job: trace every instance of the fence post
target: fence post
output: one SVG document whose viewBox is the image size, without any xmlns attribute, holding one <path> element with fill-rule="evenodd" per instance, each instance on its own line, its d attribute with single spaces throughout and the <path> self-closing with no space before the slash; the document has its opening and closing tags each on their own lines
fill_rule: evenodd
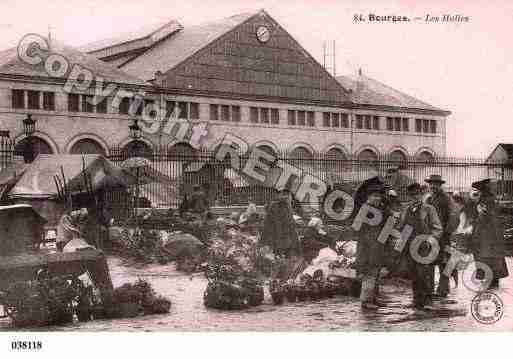
<svg viewBox="0 0 513 359">
<path fill-rule="evenodd" d="M 0 170 L 8 166 L 13 162 L 14 151 L 14 147 L 13 140 L 9 136 L 9 131 L 0 131 Z"/>
</svg>

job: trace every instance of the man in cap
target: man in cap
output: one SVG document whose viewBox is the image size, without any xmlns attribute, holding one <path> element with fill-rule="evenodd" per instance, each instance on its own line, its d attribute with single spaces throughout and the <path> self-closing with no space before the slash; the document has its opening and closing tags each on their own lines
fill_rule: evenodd
<svg viewBox="0 0 513 359">
<path fill-rule="evenodd" d="M 442 186 L 445 182 L 440 175 L 434 174 L 424 180 L 428 183 L 430 192 L 425 201 L 435 207 L 442 226 L 443 231 L 440 240 L 440 249 L 438 257 L 434 264 L 438 266 L 440 275 L 439 284 L 436 293 L 436 297 L 447 297 L 449 290 L 449 279 L 450 277 L 443 274 L 446 265 L 451 255 L 444 249 L 450 245 L 450 238 L 452 230 L 449 226 L 450 219 L 453 212 L 451 198 L 442 188 Z"/>
<path fill-rule="evenodd" d="M 413 230 L 404 248 L 402 254 L 407 259 L 410 275 L 412 278 L 413 302 L 414 307 L 418 309 L 423 309 L 432 304 L 434 266 L 431 264 L 425 264 L 421 263 L 412 256 L 410 250 L 410 246 L 415 238 L 420 235 L 428 235 L 432 237 L 436 240 L 440 239 L 442 235 L 442 226 L 438 217 L 436 209 L 433 206 L 422 201 L 422 192 L 420 184 L 414 183 L 407 187 L 407 191 L 411 201 L 401 216 L 400 229 L 408 224 Z M 421 257 L 425 257 L 429 255 L 432 249 L 430 244 L 423 242 L 418 249 L 417 253 Z"/>
<path fill-rule="evenodd" d="M 413 179 L 401 173 L 400 170 L 405 168 L 395 165 L 393 165 L 386 170 L 385 180 L 386 184 L 398 194 L 399 200 L 404 201 L 406 200 L 406 187 L 413 182 Z"/>
</svg>

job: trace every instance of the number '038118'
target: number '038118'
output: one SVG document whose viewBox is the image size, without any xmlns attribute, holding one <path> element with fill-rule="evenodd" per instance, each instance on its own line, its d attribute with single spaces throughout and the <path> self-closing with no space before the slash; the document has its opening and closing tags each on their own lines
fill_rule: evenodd
<svg viewBox="0 0 513 359">
<path fill-rule="evenodd" d="M 12 350 L 38 350 L 42 349 L 42 342 L 40 341 L 13 341 L 12 340 L 11 345 Z"/>
</svg>

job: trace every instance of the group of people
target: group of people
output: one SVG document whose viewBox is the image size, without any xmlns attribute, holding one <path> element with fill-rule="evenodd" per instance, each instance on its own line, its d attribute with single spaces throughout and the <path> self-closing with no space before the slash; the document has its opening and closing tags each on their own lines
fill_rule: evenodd
<svg viewBox="0 0 513 359">
<path fill-rule="evenodd" d="M 487 179 L 472 183 L 472 191 L 468 197 L 458 193 L 448 194 L 442 188 L 445 182 L 439 174 L 425 179 L 428 189 L 415 182 L 396 181 L 391 183 L 378 177 L 367 180 L 363 200 L 369 206 L 380 210 L 383 220 L 377 225 L 372 225 L 364 221 L 357 230 L 358 242 L 355 267 L 362 283 L 360 299 L 363 309 L 376 309 L 381 305 L 378 294 L 380 276 L 384 267 L 390 275 L 405 276 L 412 281 L 413 306 L 418 309 L 429 308 L 437 298 L 446 298 L 450 291 L 450 279 L 453 278 L 457 286 L 458 276 L 456 269 L 446 270 L 451 254 L 446 250 L 446 246 L 453 246 L 455 242 L 464 243 L 476 261 L 484 264 L 485 270 L 481 266 L 476 273 L 476 279 L 486 279 L 486 267 L 492 275 L 490 287 L 498 287 L 500 279 L 509 276 L 505 260 L 503 231 L 491 182 Z M 310 257 L 329 242 L 329 237 L 320 227 L 321 219 L 312 217 L 309 224 L 310 230 L 300 242 L 294 214 L 302 211 L 294 202 L 291 192 L 286 188 L 279 192 L 278 198 L 266 206 L 260 244 L 269 246 L 276 255 L 292 258 L 301 257 Z M 84 237 L 84 228 L 97 227 L 98 223 L 91 223 L 92 214 L 84 210 L 64 214 L 59 223 L 57 243 L 59 251 L 74 238 Z M 210 208 L 207 196 L 200 186 L 195 185 L 189 199 L 184 200 L 180 210 L 199 216 L 203 220 L 208 216 Z M 418 235 L 428 236 L 437 243 L 439 248 L 437 256 L 432 262 L 426 263 L 413 257 L 410 246 Z M 390 217 L 394 220 L 396 230 L 400 232 L 408 225 L 411 231 L 402 251 L 397 251 L 397 238 L 390 236 L 384 241 L 378 239 Z M 425 240 L 415 251 L 422 258 L 431 252 L 433 244 Z M 435 291 L 435 267 L 438 267 L 439 275 L 438 285 Z M 256 213 L 256 208 L 247 214 L 246 222 Z M 92 238 L 85 238 L 89 244 L 98 245 Z M 93 237 L 98 238 L 98 231 L 90 231 Z M 407 189 L 398 188 L 398 183 Z"/>
<path fill-rule="evenodd" d="M 503 232 L 490 179 L 483 180 L 472 183 L 472 191 L 469 199 L 458 193 L 450 195 L 443 190 L 442 186 L 445 182 L 440 175 L 434 174 L 425 180 L 428 186 L 427 194 L 419 183 L 414 182 L 406 185 L 406 200 L 403 205 L 397 205 L 398 202 L 390 199 L 396 199 L 398 190 L 378 177 L 370 180 L 365 193 L 365 204 L 380 210 L 383 218 L 379 225 L 371 225 L 364 222 L 358 230 L 358 244 L 356 268 L 362 280 L 361 304 L 364 309 L 375 309 L 382 305 L 378 298 L 378 291 L 380 274 L 385 266 L 391 275 L 405 276 L 412 281 L 413 306 L 420 310 L 429 308 L 435 300 L 447 297 L 450 291 L 450 282 L 451 276 L 458 283 L 458 275 L 455 268 L 446 269 L 451 254 L 445 248 L 453 245 L 456 239 L 464 243 L 469 252 L 473 254 L 475 261 L 485 264 L 492 272 L 490 287 L 498 287 L 500 279 L 508 276 L 505 258 Z M 397 238 L 390 237 L 385 241 L 378 239 L 390 215 L 394 219 L 395 227 L 400 233 L 407 225 L 411 231 L 402 250 L 397 252 Z M 420 235 L 425 235 L 437 242 L 439 249 L 433 261 L 418 260 L 418 258 L 426 258 L 436 244 L 429 241 L 419 241 L 420 245 L 413 251 L 409 249 L 415 238 Z M 485 270 L 479 268 L 476 272 L 476 279 L 485 279 Z M 438 286 L 435 291 L 435 266 L 440 272 Z"/>
</svg>

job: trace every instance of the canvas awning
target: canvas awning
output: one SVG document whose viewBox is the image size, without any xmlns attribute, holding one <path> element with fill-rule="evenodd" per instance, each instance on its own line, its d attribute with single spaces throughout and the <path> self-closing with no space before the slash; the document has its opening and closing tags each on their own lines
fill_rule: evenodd
<svg viewBox="0 0 513 359">
<path fill-rule="evenodd" d="M 72 193 L 78 193 L 85 189 L 84 178 L 84 172 L 90 177 L 92 186 L 94 191 L 105 188 L 125 187 L 135 182 L 132 176 L 101 155 L 91 155 L 39 155 L 31 164 L 27 165 L 20 177 L 15 179 L 15 183 L 7 194 L 9 198 L 28 198 L 47 199 L 56 198 L 58 194 L 54 178 L 56 174 L 62 179 L 61 168 L 68 184 L 68 190 Z M 9 178 L 8 173 L 5 178 Z"/>
</svg>

